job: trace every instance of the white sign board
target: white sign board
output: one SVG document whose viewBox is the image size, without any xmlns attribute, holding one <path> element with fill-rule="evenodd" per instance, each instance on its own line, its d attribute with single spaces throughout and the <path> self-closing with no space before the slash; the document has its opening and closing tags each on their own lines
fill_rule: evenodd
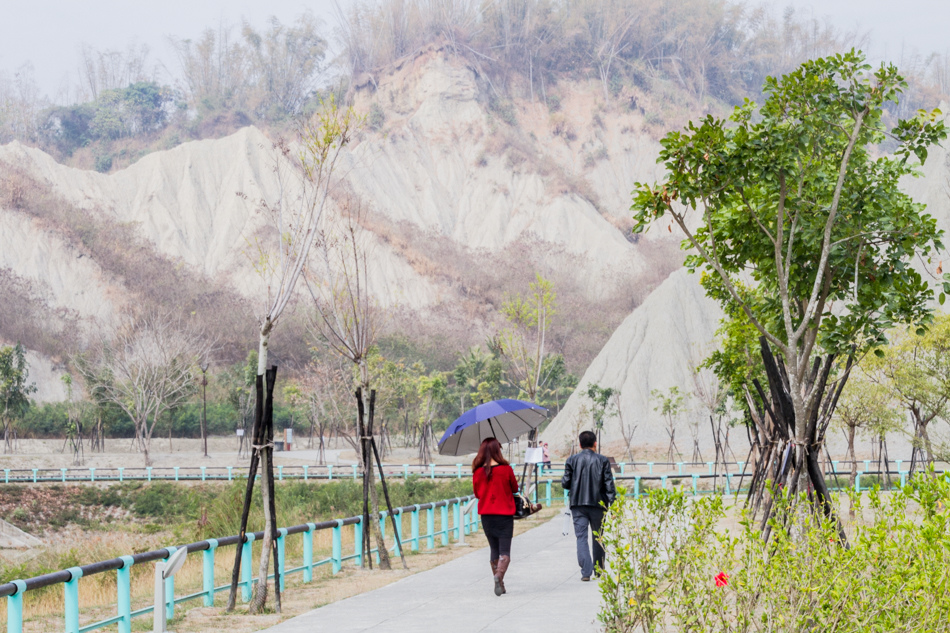
<svg viewBox="0 0 950 633">
<path fill-rule="evenodd" d="M 286 443 L 290 444 L 293 443 L 293 429 L 291 428 L 286 428 L 285 431 L 285 439 Z"/>
<path fill-rule="evenodd" d="M 543 454 L 543 448 L 539 447 L 532 448 L 527 448 L 525 452 L 525 463 L 530 464 L 542 463 L 544 461 Z"/>
<path fill-rule="evenodd" d="M 236 432 L 237 437 L 243 437 L 244 435 L 244 429 L 237 429 Z"/>
</svg>

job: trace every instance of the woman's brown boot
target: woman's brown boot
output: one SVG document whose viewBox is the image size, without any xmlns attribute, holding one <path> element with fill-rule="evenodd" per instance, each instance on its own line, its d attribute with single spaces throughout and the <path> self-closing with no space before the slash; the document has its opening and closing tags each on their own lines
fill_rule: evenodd
<svg viewBox="0 0 950 633">
<path fill-rule="evenodd" d="M 498 561 L 496 560 L 491 560 L 490 563 L 493 577 L 497 572 L 497 565 Z"/>
<path fill-rule="evenodd" d="M 497 597 L 507 592 L 504 585 L 504 578 L 510 562 L 510 556 L 501 555 L 497 563 L 496 571 L 494 575 L 494 579 L 495 583 L 494 592 Z"/>
</svg>

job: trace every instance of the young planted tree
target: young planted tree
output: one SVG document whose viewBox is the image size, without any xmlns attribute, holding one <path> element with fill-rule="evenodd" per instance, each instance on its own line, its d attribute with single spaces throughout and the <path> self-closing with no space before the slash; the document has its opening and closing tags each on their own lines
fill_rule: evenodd
<svg viewBox="0 0 950 633">
<path fill-rule="evenodd" d="M 0 348 L 0 404 L 2 408 L 0 412 L 0 422 L 3 426 L 5 453 L 13 452 L 16 438 L 15 422 L 29 405 L 29 396 L 37 390 L 36 385 L 28 382 L 29 371 L 24 348 L 19 343 L 14 346 L 7 346 Z"/>
<path fill-rule="evenodd" d="M 658 401 L 653 410 L 665 418 L 667 426 L 666 430 L 670 440 L 668 451 L 668 459 L 669 463 L 674 463 L 674 453 L 681 458 L 681 453 L 675 443 L 676 422 L 685 408 L 685 395 L 675 386 L 664 391 L 657 389 L 651 390 L 651 398 Z"/>
<path fill-rule="evenodd" d="M 370 518 L 379 516 L 379 502 L 374 469 L 373 413 L 374 409 L 370 380 L 369 355 L 378 335 L 384 317 L 369 291 L 368 262 L 369 238 L 361 227 L 362 206 L 357 199 L 346 198 L 341 201 L 339 217 L 320 233 L 318 246 L 321 265 L 306 281 L 314 309 L 311 320 L 313 332 L 335 352 L 351 362 L 357 374 L 358 413 L 357 426 L 364 485 L 364 503 L 363 524 L 372 528 L 364 531 L 364 564 L 370 562 L 370 531 L 377 544 L 380 569 L 391 569 L 388 553 L 378 521 Z"/>
<path fill-rule="evenodd" d="M 597 441 L 599 450 L 603 450 L 601 446 L 601 436 L 604 423 L 609 414 L 611 414 L 613 405 L 612 400 L 615 390 L 611 388 L 604 388 L 595 383 L 589 385 L 586 392 L 586 396 L 590 399 L 595 431 L 597 435 Z"/>
<path fill-rule="evenodd" d="M 613 405 L 618 418 L 621 434 L 625 444 L 627 459 L 632 462 L 635 469 L 635 460 L 632 443 L 634 435 L 639 425 L 633 421 L 625 419 L 623 412 L 622 392 L 618 390 L 613 393 Z"/>
<path fill-rule="evenodd" d="M 334 183 L 333 175 L 344 150 L 360 126 L 360 119 L 350 108 L 340 109 L 332 99 L 300 125 L 294 145 L 280 138 L 273 146 L 273 170 L 278 185 L 274 198 L 260 200 L 258 206 L 266 221 L 266 233 L 257 242 L 252 261 L 265 286 L 259 309 L 259 341 L 257 375 L 257 395 L 262 397 L 265 371 L 268 366 L 269 341 L 274 329 L 290 303 L 296 297 L 296 284 L 304 274 L 310 261 L 311 248 L 317 240 L 320 223 Z M 258 613 L 266 604 L 268 589 L 268 572 L 272 546 L 276 553 L 277 525 L 271 494 L 273 489 L 272 437 L 265 437 L 254 447 L 242 515 L 240 535 L 244 539 L 258 459 L 265 477 L 261 488 L 265 511 L 265 524 L 259 568 L 259 581 L 250 605 L 250 613 Z M 239 551 L 235 558 L 228 609 L 234 608 L 240 563 Z M 265 407 L 258 401 L 253 437 L 257 437 L 262 426 Z M 280 611 L 279 582 L 275 576 L 275 607 Z"/>
<path fill-rule="evenodd" d="M 898 323 L 926 324 L 930 318 L 931 289 L 910 263 L 919 257 L 926 261 L 941 245 L 936 222 L 898 186 L 901 178 L 915 173 L 915 159 L 925 161 L 929 147 L 947 137 L 938 111 L 922 112 L 886 131 L 883 106 L 900 98 L 906 84 L 895 66 L 883 64 L 875 70 L 855 51 L 806 62 L 785 77 L 765 81 L 763 106 L 746 101 L 727 121 L 710 116 L 664 138 L 660 158 L 668 173 L 663 183 L 636 185 L 633 206 L 636 233 L 664 220 L 679 227 L 691 252 L 686 264 L 691 270 L 702 269 L 705 291 L 723 305 L 727 314 L 742 313 L 759 337 L 768 391 L 757 389 L 761 411 L 752 413 L 769 426 L 768 437 L 774 446 L 757 463 L 762 483 L 769 480 L 792 496 L 811 487 L 826 514 L 834 513 L 818 462 L 826 430 L 848 372 L 830 376 L 837 358 L 884 343 L 887 329 Z M 877 158 L 874 147 L 888 138 L 893 144 L 893 155 Z M 763 521 L 764 529 L 772 509 L 769 503 Z"/>
<path fill-rule="evenodd" d="M 65 400 L 67 418 L 66 425 L 66 441 L 71 447 L 73 454 L 73 466 L 81 466 L 84 460 L 83 441 L 83 420 L 86 401 L 74 392 L 72 374 L 66 373 L 60 377 L 66 389 L 66 402 Z"/>
</svg>

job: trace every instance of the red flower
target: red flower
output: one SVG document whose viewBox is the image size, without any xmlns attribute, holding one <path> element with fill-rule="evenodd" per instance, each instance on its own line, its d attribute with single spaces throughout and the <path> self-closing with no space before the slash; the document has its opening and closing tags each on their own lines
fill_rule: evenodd
<svg viewBox="0 0 950 633">
<path fill-rule="evenodd" d="M 729 576 L 726 573 L 722 572 L 715 577 L 715 583 L 717 587 L 723 587 L 728 585 Z"/>
</svg>

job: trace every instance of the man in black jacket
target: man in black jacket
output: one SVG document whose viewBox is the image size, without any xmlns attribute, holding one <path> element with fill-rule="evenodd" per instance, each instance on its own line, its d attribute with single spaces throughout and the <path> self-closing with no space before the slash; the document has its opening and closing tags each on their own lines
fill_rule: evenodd
<svg viewBox="0 0 950 633">
<path fill-rule="evenodd" d="M 596 435 L 590 431 L 583 431 L 578 438 L 582 451 L 568 458 L 562 480 L 563 489 L 569 490 L 569 498 L 575 534 L 577 541 L 577 559 L 582 571 L 582 581 L 589 581 L 594 572 L 600 573 L 604 566 L 604 549 L 598 540 L 605 509 L 615 498 L 615 485 L 609 460 L 596 452 Z M 588 540 L 588 526 L 594 535 L 592 562 Z"/>
</svg>

